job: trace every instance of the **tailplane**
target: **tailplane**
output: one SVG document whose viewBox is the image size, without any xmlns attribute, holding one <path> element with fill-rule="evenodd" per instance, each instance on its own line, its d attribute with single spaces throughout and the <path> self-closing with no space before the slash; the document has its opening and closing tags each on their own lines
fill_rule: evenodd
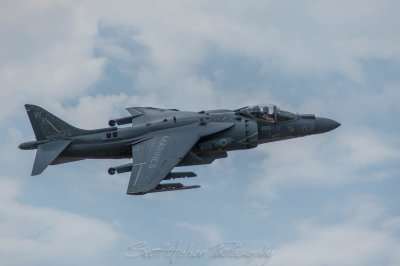
<svg viewBox="0 0 400 266">
<path fill-rule="evenodd" d="M 62 139 L 67 138 L 72 136 L 83 135 L 88 132 L 87 130 L 83 130 L 72 126 L 67 123 L 44 109 L 38 106 L 26 104 L 25 107 L 31 123 L 33 130 L 38 141 L 45 140 L 49 140 Z"/>
<path fill-rule="evenodd" d="M 32 176 L 41 174 L 47 167 L 49 165 L 62 153 L 71 142 L 71 140 L 55 140 L 38 146 L 34 164 L 32 172 Z"/>
</svg>

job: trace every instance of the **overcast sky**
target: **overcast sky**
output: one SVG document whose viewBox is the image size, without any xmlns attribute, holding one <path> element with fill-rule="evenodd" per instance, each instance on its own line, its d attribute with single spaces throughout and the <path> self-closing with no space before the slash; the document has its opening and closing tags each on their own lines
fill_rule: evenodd
<svg viewBox="0 0 400 266">
<path fill-rule="evenodd" d="M 0 143 L 0 265 L 169 265 L 169 258 L 131 258 L 129 247 L 141 241 L 146 242 L 146 249 L 158 248 L 166 243 L 174 246 L 181 241 L 181 249 L 193 244 L 193 250 L 207 250 L 207 255 L 197 259 L 182 258 L 174 261 L 174 265 L 247 265 L 247 259 L 210 258 L 210 246 L 226 241 L 242 241 L 242 249 L 259 250 L 266 246 L 275 251 L 267 265 L 400 265 L 400 139 L 400 33 L 400 2 L 395 0 L 221 1 L 86 1 L 2 0 L 0 4 Z M 201 185 L 201 189 L 151 194 L 139 197 L 125 195 L 130 174 L 108 176 L 107 168 L 126 163 L 130 160 L 89 160 L 48 167 L 41 176 L 30 177 L 35 152 L 17 150 L 19 143 L 35 139 L 24 107 L 26 103 L 39 105 L 75 126 L 89 129 L 106 127 L 109 119 L 128 115 L 124 108 L 135 106 L 149 106 L 194 111 L 219 108 L 236 108 L 257 103 L 273 103 L 296 113 L 312 113 L 339 121 L 343 126 L 326 134 L 262 145 L 253 150 L 230 152 L 228 157 L 211 165 L 180 168 L 198 173 L 197 178 L 184 180 L 184 184 Z M 248 265 L 256 265 L 264 260 L 251 260 Z"/>
</svg>

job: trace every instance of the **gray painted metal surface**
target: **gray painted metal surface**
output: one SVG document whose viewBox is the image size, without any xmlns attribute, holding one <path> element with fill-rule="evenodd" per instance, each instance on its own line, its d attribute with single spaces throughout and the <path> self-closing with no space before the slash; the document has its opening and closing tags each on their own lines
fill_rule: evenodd
<svg viewBox="0 0 400 266">
<path fill-rule="evenodd" d="M 132 172 L 128 187 L 127 194 L 140 195 L 147 193 L 196 188 L 200 186 L 184 186 L 179 183 L 161 183 L 165 180 L 197 176 L 192 172 L 171 172 L 175 167 L 193 165 L 209 164 L 218 159 L 227 157 L 227 152 L 235 150 L 255 148 L 260 144 L 327 132 L 336 128 L 341 125 L 334 120 L 318 117 L 312 114 L 296 114 L 281 110 L 276 105 L 258 105 L 231 110 L 224 109 L 195 112 L 181 111 L 174 109 L 164 109 L 149 107 L 135 107 L 127 108 L 130 116 L 109 120 L 110 127 L 94 130 L 84 130 L 72 126 L 40 107 L 33 105 L 25 105 L 26 110 L 36 137 L 36 141 L 31 141 L 20 144 L 19 148 L 25 150 L 37 149 L 32 175 L 41 174 L 48 166 L 86 159 L 132 158 L 132 163 L 108 168 L 109 174 Z M 132 126 L 120 127 L 114 127 L 128 124 Z"/>
</svg>

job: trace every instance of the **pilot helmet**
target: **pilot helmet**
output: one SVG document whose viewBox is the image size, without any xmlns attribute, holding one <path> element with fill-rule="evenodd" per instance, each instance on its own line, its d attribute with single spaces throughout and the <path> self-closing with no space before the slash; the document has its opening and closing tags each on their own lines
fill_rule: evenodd
<svg viewBox="0 0 400 266">
<path fill-rule="evenodd" d="M 256 106 L 252 108 L 252 112 L 255 113 L 261 113 L 261 110 L 259 106 Z"/>
</svg>

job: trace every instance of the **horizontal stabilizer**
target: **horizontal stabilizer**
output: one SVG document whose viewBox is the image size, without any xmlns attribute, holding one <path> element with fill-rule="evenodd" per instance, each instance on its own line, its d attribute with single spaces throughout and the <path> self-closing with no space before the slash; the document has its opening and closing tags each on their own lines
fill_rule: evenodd
<svg viewBox="0 0 400 266">
<path fill-rule="evenodd" d="M 46 168 L 49 165 L 58 157 L 71 142 L 71 140 L 55 140 L 38 146 L 34 164 L 32 172 L 32 176 L 41 174 Z"/>
</svg>

